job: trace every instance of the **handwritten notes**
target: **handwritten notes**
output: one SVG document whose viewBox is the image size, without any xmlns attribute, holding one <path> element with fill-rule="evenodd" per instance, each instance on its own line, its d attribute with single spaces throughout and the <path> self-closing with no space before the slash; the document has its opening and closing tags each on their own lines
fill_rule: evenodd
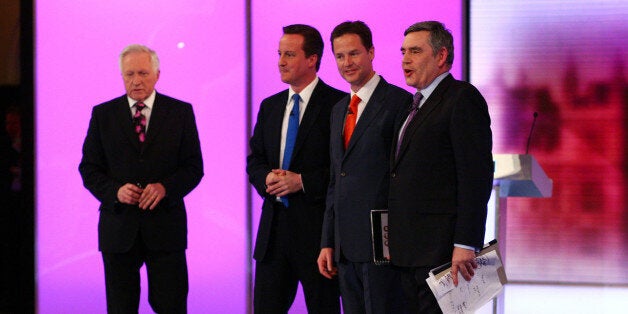
<svg viewBox="0 0 628 314">
<path fill-rule="evenodd" d="M 460 274 L 458 287 L 454 287 L 452 276 L 449 268 L 437 274 L 430 272 L 430 276 L 426 280 L 437 300 L 444 314 L 459 314 L 472 313 L 484 305 L 498 294 L 506 283 L 506 279 L 502 263 L 495 245 L 492 249 L 490 247 L 482 251 L 476 259 L 479 267 L 475 270 L 475 274 L 470 281 L 464 280 Z"/>
</svg>

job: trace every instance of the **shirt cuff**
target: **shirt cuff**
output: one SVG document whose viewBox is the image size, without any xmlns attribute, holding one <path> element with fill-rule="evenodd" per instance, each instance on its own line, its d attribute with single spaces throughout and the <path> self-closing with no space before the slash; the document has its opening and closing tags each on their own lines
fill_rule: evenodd
<svg viewBox="0 0 628 314">
<path fill-rule="evenodd" d="M 477 248 L 470 246 L 460 244 L 456 243 L 453 245 L 456 247 L 467 249 L 469 250 L 473 250 L 474 252 L 478 252 L 481 251 Z"/>
</svg>

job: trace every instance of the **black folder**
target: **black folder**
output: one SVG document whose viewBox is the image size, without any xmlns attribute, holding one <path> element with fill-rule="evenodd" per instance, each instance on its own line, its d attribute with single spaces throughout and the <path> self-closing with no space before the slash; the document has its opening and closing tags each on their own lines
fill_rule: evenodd
<svg viewBox="0 0 628 314">
<path fill-rule="evenodd" d="M 388 242 L 388 210 L 384 209 L 371 210 L 371 220 L 372 242 L 374 263 L 377 265 L 386 265 L 390 264 L 390 256 Z"/>
</svg>

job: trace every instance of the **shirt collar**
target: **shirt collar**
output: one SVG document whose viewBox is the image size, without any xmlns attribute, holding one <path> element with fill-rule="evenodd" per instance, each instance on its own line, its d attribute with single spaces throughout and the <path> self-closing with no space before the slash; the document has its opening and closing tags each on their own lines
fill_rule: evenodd
<svg viewBox="0 0 628 314">
<path fill-rule="evenodd" d="M 156 90 L 153 90 L 153 91 L 150 96 L 146 98 L 143 102 L 149 110 L 153 110 L 152 109 L 156 96 Z M 127 99 L 130 107 L 132 108 L 138 101 L 131 98 L 127 96 Z"/>
<path fill-rule="evenodd" d="M 426 101 L 442 80 L 448 75 L 449 75 L 449 71 L 446 71 L 440 75 L 435 78 L 427 87 L 421 90 L 417 90 L 423 95 L 422 101 L 421 99 L 421 104 Z"/>
<path fill-rule="evenodd" d="M 371 79 L 362 87 L 356 92 L 351 91 L 351 96 L 352 98 L 354 94 L 357 94 L 361 101 L 367 104 L 374 91 L 381 79 L 381 78 L 376 72 Z"/>
<path fill-rule="evenodd" d="M 303 102 L 303 104 L 308 104 L 309 100 L 310 99 L 312 94 L 315 87 L 319 81 L 318 75 L 317 77 L 316 75 L 315 79 L 302 90 L 298 93 L 300 97 Z M 292 99 L 292 97 L 295 93 L 291 86 L 289 89 L 289 93 L 288 97 L 289 103 Z"/>
</svg>

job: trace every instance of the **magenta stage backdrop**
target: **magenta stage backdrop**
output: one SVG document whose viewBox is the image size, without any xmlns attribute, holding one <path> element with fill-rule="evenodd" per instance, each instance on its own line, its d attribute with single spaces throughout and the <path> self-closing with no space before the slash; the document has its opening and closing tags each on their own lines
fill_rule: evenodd
<svg viewBox="0 0 628 314">
<path fill-rule="evenodd" d="M 192 103 L 195 111 L 205 163 L 205 177 L 198 187 L 185 198 L 188 210 L 189 242 L 188 259 L 190 282 L 189 307 L 191 313 L 243 313 L 245 309 L 245 237 L 246 179 L 244 167 L 245 141 L 245 39 L 244 2 L 231 2 L 202 0 L 168 1 L 143 0 L 133 1 L 114 0 L 98 1 L 44 0 L 36 2 L 36 48 L 37 254 L 37 280 L 39 313 L 102 313 L 106 311 L 102 262 L 97 247 L 98 202 L 83 187 L 77 169 L 81 156 L 81 147 L 87 128 L 92 106 L 123 94 L 124 90 L 118 66 L 118 56 L 123 47 L 131 43 L 143 43 L 155 49 L 161 58 L 161 75 L 156 87 L 158 91 Z M 141 313 L 152 313 L 146 301 L 147 285 L 143 282 Z"/>
<path fill-rule="evenodd" d="M 189 237 L 188 261 L 190 278 L 189 313 L 244 313 L 246 309 L 247 256 L 246 247 L 247 180 L 245 166 L 247 134 L 246 113 L 252 109 L 254 118 L 261 99 L 287 87 L 279 81 L 277 67 L 277 46 L 282 26 L 293 23 L 306 23 L 317 27 L 323 35 L 326 47 L 320 76 L 327 82 L 346 91 L 348 87 L 338 75 L 329 45 L 329 35 L 334 25 L 346 20 L 363 19 L 374 31 L 375 69 L 389 81 L 404 87 L 399 50 L 405 28 L 416 21 L 430 19 L 443 20 L 453 32 L 456 39 L 456 56 L 454 76 L 461 77 L 461 1 L 396 1 L 391 4 L 374 0 L 360 3 L 359 7 L 350 1 L 252 1 L 253 43 L 253 108 L 247 108 L 246 89 L 245 2 L 198 0 L 172 1 L 139 0 L 130 2 L 120 0 L 98 1 L 40 0 L 35 2 L 36 48 L 36 141 L 37 265 L 36 276 L 39 313 L 105 313 L 104 278 L 100 254 L 97 250 L 98 203 L 83 187 L 77 168 L 81 157 L 81 147 L 87 128 L 92 106 L 123 94 L 123 86 L 118 67 L 118 53 L 129 43 L 143 43 L 156 50 L 161 60 L 161 77 L 156 87 L 158 91 L 192 103 L 196 114 L 205 164 L 205 179 L 187 198 Z M 140 313 L 152 313 L 146 301 L 146 282 L 143 283 Z M 254 194 L 255 227 L 259 214 L 259 197 Z M 306 313 L 300 298 L 291 313 Z"/>
<path fill-rule="evenodd" d="M 462 1 L 413 1 L 407 0 L 391 1 L 378 1 L 374 0 L 359 2 L 343 0 L 295 1 L 261 1 L 253 3 L 253 100 L 253 117 L 256 117 L 259 105 L 263 99 L 289 87 L 280 81 L 277 63 L 277 54 L 279 39 L 282 34 L 282 26 L 298 23 L 308 24 L 317 28 L 323 37 L 325 46 L 319 75 L 322 80 L 336 88 L 349 92 L 349 86 L 338 73 L 329 38 L 334 27 L 347 20 L 363 20 L 373 32 L 373 42 L 375 50 L 374 69 L 388 81 L 401 87 L 407 88 L 402 72 L 400 47 L 402 43 L 404 30 L 413 23 L 424 20 L 441 20 L 454 34 L 455 58 L 452 73 L 457 78 L 461 78 L 463 60 L 462 33 Z M 253 207 L 254 226 L 253 237 L 256 235 L 262 200 L 254 190 Z M 289 313 L 307 313 L 300 289 L 297 299 Z"/>
</svg>

